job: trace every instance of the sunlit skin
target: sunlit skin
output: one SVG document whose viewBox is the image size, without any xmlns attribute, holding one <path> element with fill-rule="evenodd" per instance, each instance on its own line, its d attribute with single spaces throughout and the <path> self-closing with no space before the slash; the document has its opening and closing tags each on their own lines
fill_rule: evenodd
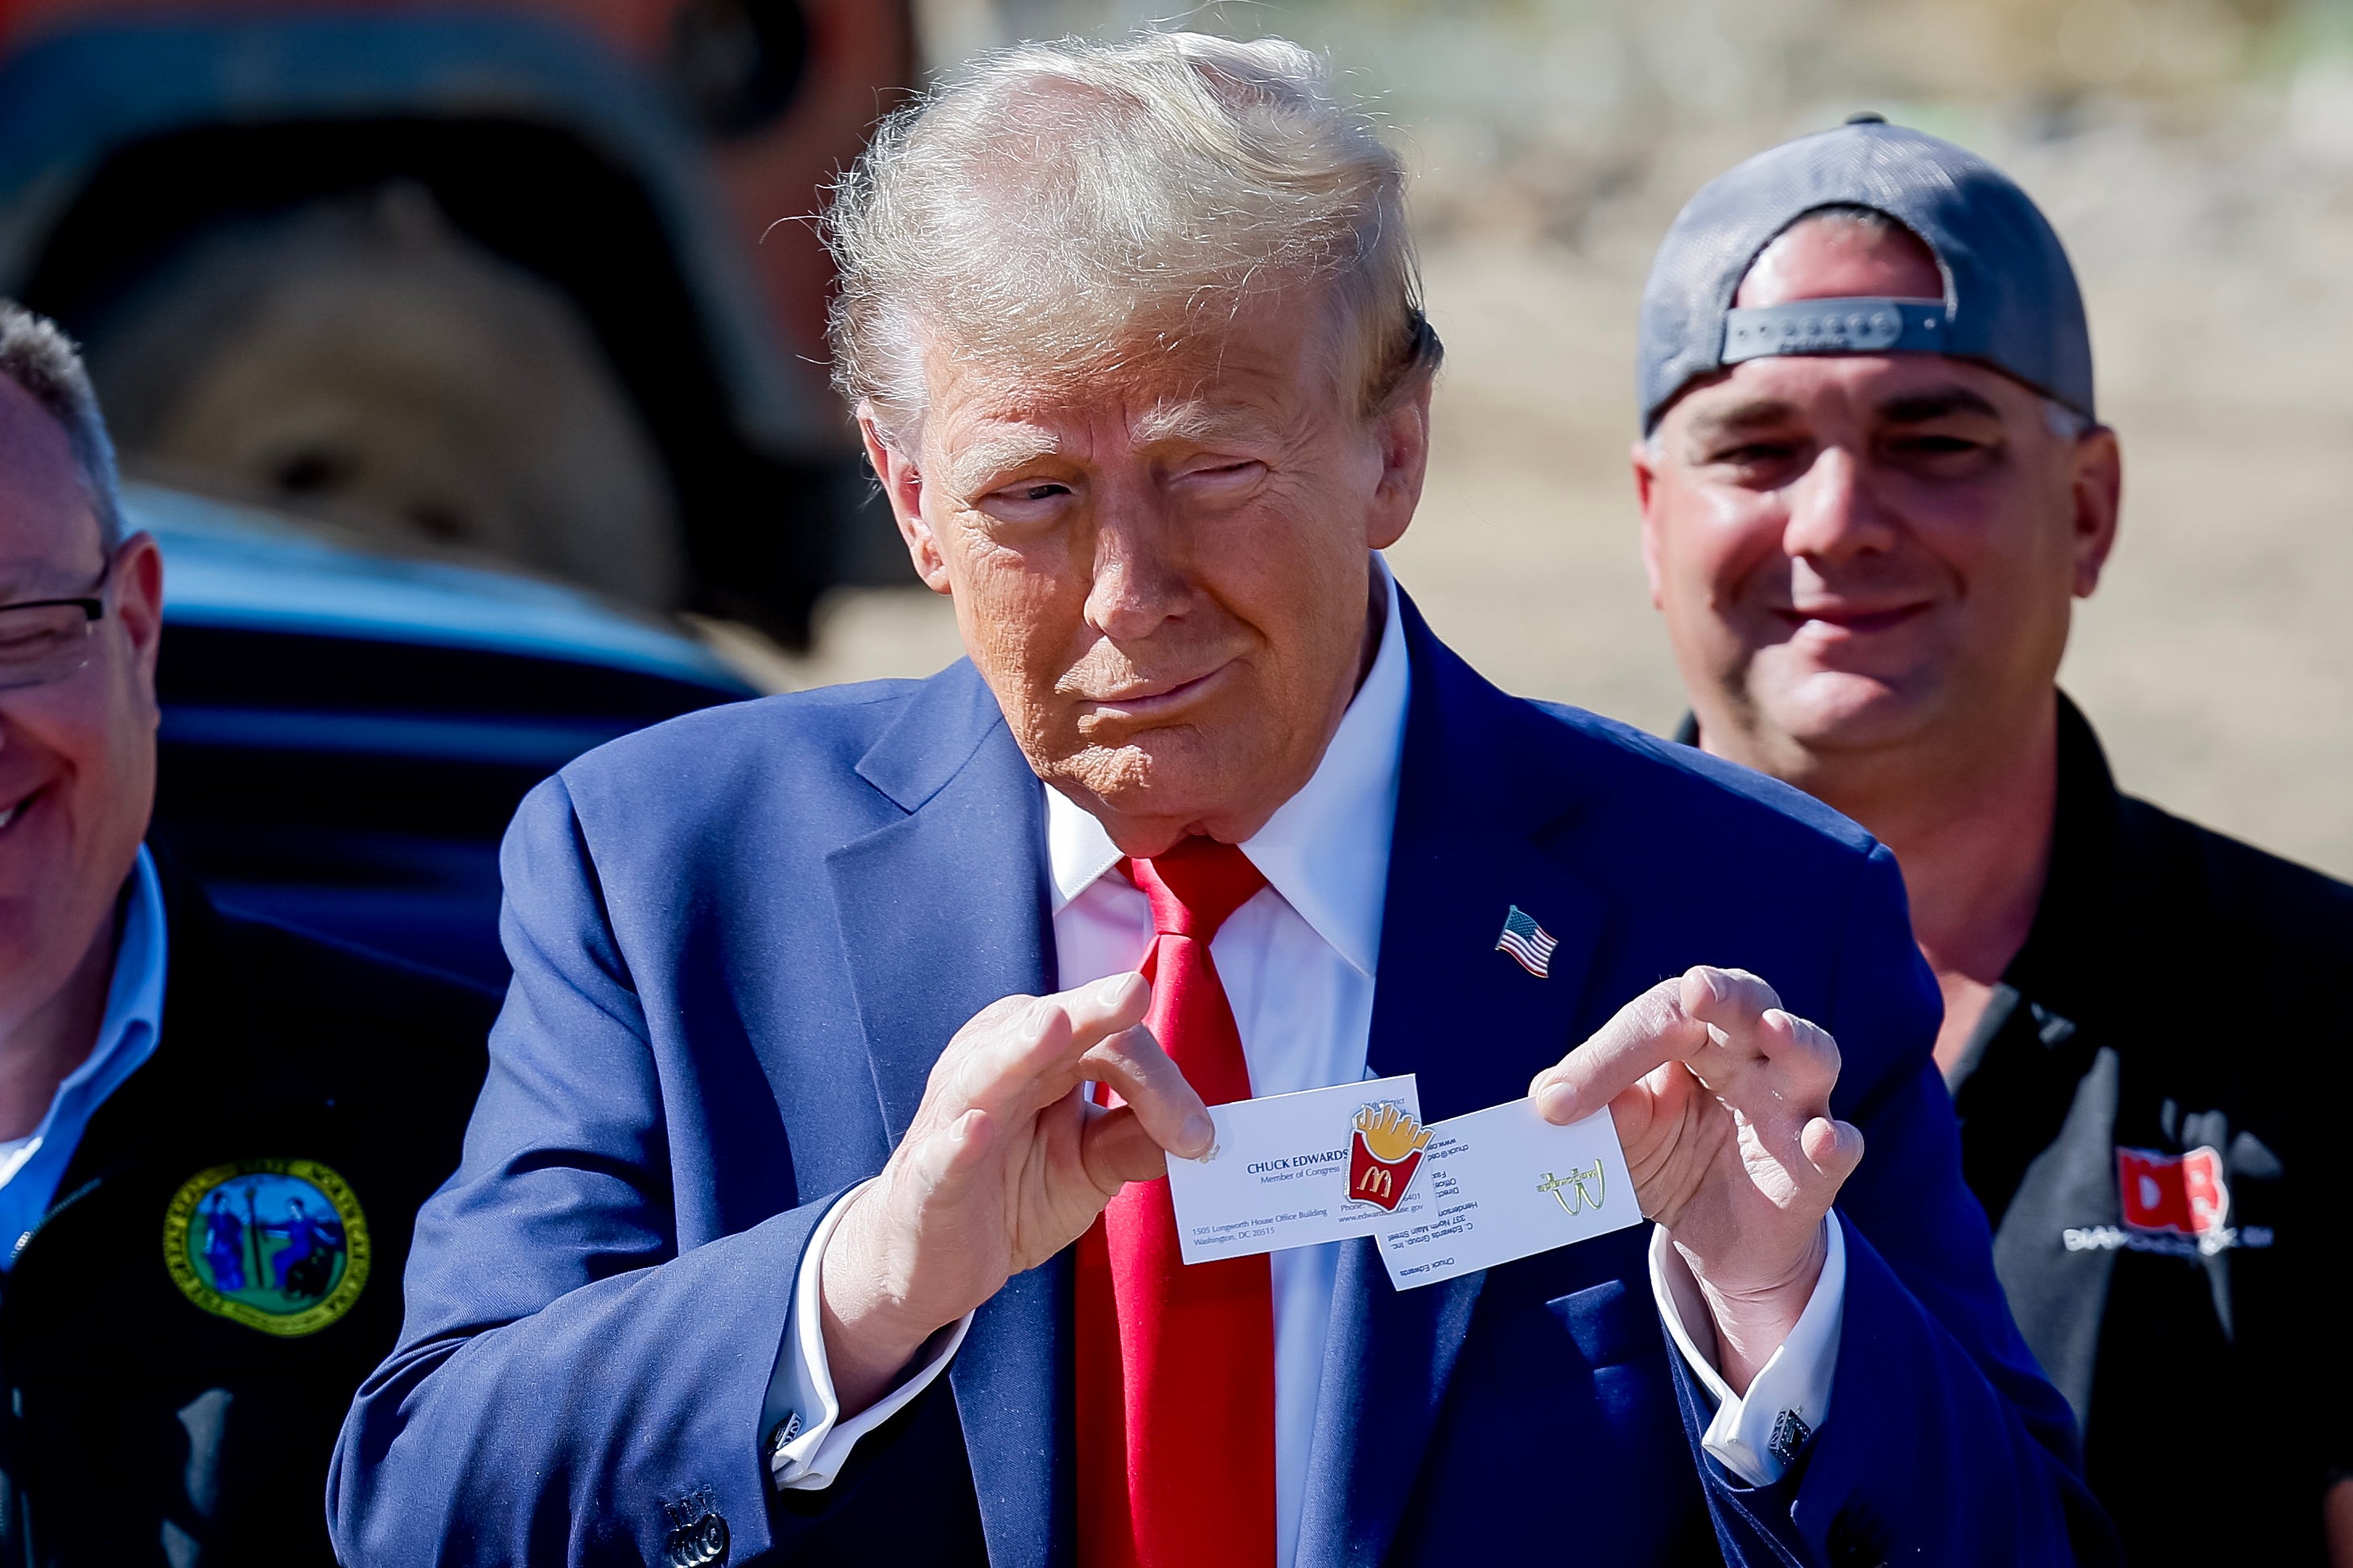
<svg viewBox="0 0 2353 1568">
<path fill-rule="evenodd" d="M 1191 832 L 1241 843 L 1311 777 L 1371 658 L 1380 630 L 1367 553 L 1400 537 L 1418 500 L 1428 448 L 1430 384 L 1419 377 L 1368 414 L 1325 312 L 1281 297 L 1172 350 L 1146 338 L 1079 375 L 994 371 L 944 352 L 928 364 L 929 402 L 913 452 L 902 451 L 866 416 L 867 447 L 923 580 L 953 598 L 965 641 L 1035 772 L 1099 818 L 1124 851 L 1148 858 Z M 1133 973 L 1050 997 L 1010 997 L 983 1011 L 945 1044 L 909 1130 L 878 1177 L 845 1207 L 818 1267 L 827 1364 L 846 1411 L 871 1405 L 935 1332 L 1079 1237 L 1124 1184 L 1163 1175 L 1167 1153 L 1198 1158 L 1212 1137 L 1203 1104 L 1142 1024 L 1150 987 Z M 1779 1347 L 1822 1268 L 1822 1217 L 1861 1153 L 1861 1134 L 1826 1114 L 1839 1058 L 1829 1035 L 1783 1013 L 1761 979 L 1697 969 L 1642 996 L 1531 1086 L 1543 1113 L 1563 1122 L 1608 1104 L 1617 1115 L 1642 1209 L 1665 1224 L 1693 1274 L 1682 1282 L 1714 1314 L 1723 1372 L 1736 1389 Z M 1108 1111 L 1078 1097 L 1083 1081 L 1107 1082 L 1124 1103 Z"/>
<path fill-rule="evenodd" d="M 36 1130 L 59 1082 L 93 1047 L 111 973 L 115 906 L 148 824 L 154 789 L 156 709 L 153 685 L 162 601 L 162 561 L 152 539 L 141 533 L 122 542 L 108 573 L 108 613 L 96 628 L 88 666 L 51 685 L 0 690 L 0 1137 L 21 1137 Z M 15 382 L 0 376 L 0 603 L 89 595 L 105 566 L 99 528 L 62 427 Z"/>
<path fill-rule="evenodd" d="M 1646 569 L 1707 750 L 1791 782 L 1865 825 L 1894 851 L 1905 871 L 1917 935 L 1947 1001 L 1939 1059 L 1957 1053 L 2030 929 L 2047 867 L 2056 783 L 2055 679 L 2075 599 L 2093 593 L 2116 537 L 2121 467 L 2113 432 L 2055 433 L 2041 394 L 1982 364 L 1938 354 L 1782 356 L 1746 362 L 1687 391 L 1633 454 Z M 1943 280 L 1932 257 L 1914 236 L 1816 219 L 1797 225 L 1766 249 L 1736 298 L 1745 307 L 1837 297 L 1942 298 Z"/>
<path fill-rule="evenodd" d="M 901 452 L 866 416 L 866 444 L 920 576 L 953 600 L 964 639 L 1034 772 L 1096 816 L 1124 851 L 1148 858 L 1192 832 L 1239 844 L 1311 777 L 1378 644 L 1369 552 L 1400 538 L 1418 501 L 1428 450 L 1430 382 L 1419 376 L 1367 416 L 1329 313 L 1280 296 L 1221 329 L 1166 347 L 1148 337 L 1080 372 L 1010 374 L 934 355 L 918 450 Z M 1165 1173 L 1165 1151 L 1198 1156 L 1212 1137 L 1203 1103 L 1141 1024 L 1150 988 L 1132 973 L 1046 998 L 1008 997 L 967 1023 L 935 1065 L 922 1107 L 881 1177 L 844 1215 L 821 1268 L 828 1366 L 846 1410 L 871 1404 L 931 1334 L 1077 1238 L 1124 1184 Z M 1083 1080 L 1108 1082 L 1125 1103 L 1106 1112 L 1078 1099 Z"/>
<path fill-rule="evenodd" d="M 1231 843 L 1247 839 L 1312 775 L 1377 642 L 1368 554 L 1402 536 L 1419 498 L 1427 455 L 1428 385 L 1372 420 L 1360 417 L 1324 340 L 1335 330 L 1320 312 L 1272 299 L 1227 331 L 1185 339 L 1175 352 L 1139 342 L 1089 374 L 1050 379 L 935 362 L 919 455 L 902 456 L 869 427 L 869 446 L 923 581 L 953 598 L 962 637 L 1034 771 L 1101 819 L 1123 851 L 1147 857 L 1196 832 Z"/>
</svg>

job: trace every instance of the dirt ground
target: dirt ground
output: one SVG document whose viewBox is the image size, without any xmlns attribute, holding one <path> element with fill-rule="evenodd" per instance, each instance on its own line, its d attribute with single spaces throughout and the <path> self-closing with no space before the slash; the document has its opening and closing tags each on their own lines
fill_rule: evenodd
<svg viewBox="0 0 2353 1568">
<path fill-rule="evenodd" d="M 2081 268 L 2094 330 L 2103 416 L 2120 430 L 2127 464 L 2124 531 L 2105 584 L 2081 611 L 2062 679 L 2098 726 L 2127 789 L 2333 873 L 2353 878 L 2353 534 L 2346 514 L 2353 398 L 2353 78 L 2298 85 L 2295 103 L 2179 131 L 2123 112 L 2053 132 L 1978 125 L 1975 140 L 2042 200 Z M 1546 222 L 1464 222 L 1459 201 L 1424 242 L 1429 303 L 1451 353 L 1438 400 L 1434 464 L 1420 517 L 1392 559 L 1440 633 L 1507 689 L 1581 704 L 1663 731 L 1683 706 L 1638 561 L 1627 468 L 1634 311 L 1650 248 L 1683 195 L 1740 145 L 1721 132 L 1651 158 L 1631 187 L 1586 209 L 1566 237 Z M 827 606 L 818 655 L 777 674 L 795 684 L 934 670 L 959 652 L 946 605 L 919 591 L 847 595 Z"/>
</svg>

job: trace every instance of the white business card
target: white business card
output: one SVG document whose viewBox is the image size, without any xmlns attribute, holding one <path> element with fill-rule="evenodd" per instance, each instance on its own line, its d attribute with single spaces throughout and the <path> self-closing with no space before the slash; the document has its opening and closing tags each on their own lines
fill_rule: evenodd
<svg viewBox="0 0 2353 1568">
<path fill-rule="evenodd" d="M 1411 1074 L 1210 1107 L 1217 1144 L 1206 1160 L 1168 1159 L 1169 1184 L 1184 1263 L 1265 1253 L 1375 1233 L 1384 1224 L 1417 1219 L 1427 1212 L 1424 1164 L 1431 1136 L 1419 1123 L 1417 1086 Z"/>
<path fill-rule="evenodd" d="M 1420 1176 L 1428 1184 L 1428 1205 L 1416 1215 L 1398 1215 L 1377 1228 L 1380 1250 L 1393 1284 L 1398 1290 L 1426 1285 L 1612 1232 L 1643 1218 L 1608 1108 L 1564 1127 L 1546 1122 L 1526 1098 L 1434 1124 Z"/>
</svg>

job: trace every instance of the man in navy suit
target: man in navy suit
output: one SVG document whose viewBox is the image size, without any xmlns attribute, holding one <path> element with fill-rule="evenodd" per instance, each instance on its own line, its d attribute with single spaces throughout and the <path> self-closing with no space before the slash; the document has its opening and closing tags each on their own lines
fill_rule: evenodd
<svg viewBox="0 0 2353 1568">
<path fill-rule="evenodd" d="M 954 602 L 971 658 L 930 679 L 817 692 L 690 717 L 591 753 L 533 794 L 508 837 L 506 939 L 516 970 L 461 1170 L 419 1219 L 404 1341 L 353 1407 L 330 1494 L 344 1562 L 1136 1563 L 2063 1562 L 2106 1554 L 2106 1528 L 2077 1481 L 2071 1424 L 2008 1320 L 1929 1050 L 1939 1016 L 1890 858 L 1856 827 L 1784 787 L 1601 720 L 1505 698 L 1436 642 L 1380 562 L 1419 500 L 1438 346 L 1419 311 L 1397 161 L 1293 46 L 1151 34 L 1003 54 L 884 129 L 835 211 L 838 368 L 919 574 Z M 1364 1241 L 1177 1266 L 1165 1163 L 1209 1151 L 1208 1104 L 1408 1071 L 1433 1121 L 1529 1095 L 1557 1123 L 1610 1108 L 1649 1226 L 1398 1293 Z M 1497 948 L 1513 910 L 1539 927 L 1522 961 Z"/>
</svg>

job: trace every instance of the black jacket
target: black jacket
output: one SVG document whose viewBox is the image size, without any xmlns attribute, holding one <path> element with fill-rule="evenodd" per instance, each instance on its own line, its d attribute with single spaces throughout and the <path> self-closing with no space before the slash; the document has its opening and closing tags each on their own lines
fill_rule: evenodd
<svg viewBox="0 0 2353 1568">
<path fill-rule="evenodd" d="M 353 1389 L 393 1346 L 401 1320 L 401 1278 L 417 1207 L 457 1164 L 465 1122 L 485 1071 L 485 1040 L 497 999 L 468 984 L 213 909 L 195 885 L 165 872 L 168 967 L 157 1050 L 95 1113 L 43 1219 L 0 1284 L 0 1565 L 270 1564 L 274 1568 L 332 1563 L 322 1506 L 327 1463 Z"/>
<path fill-rule="evenodd" d="M 2322 1418 L 2353 1396 L 2332 1289 L 2353 1236 L 2333 1194 L 2342 1114 L 2335 1076 L 2349 1027 L 2338 997 L 2353 994 L 2353 888 L 2120 795 L 2088 721 L 2061 695 L 2059 784 L 2052 866 L 2030 935 L 1948 1078 L 1961 1121 L 1964 1173 L 1994 1226 L 1996 1268 L 2024 1337 L 2084 1424 L 2088 1481 L 2117 1525 L 2133 1564 L 2321 1564 L 2321 1495 L 2353 1462 L 2341 1419 L 2332 1439 Z M 1678 739 L 1696 744 L 1697 724 L 1687 716 Z"/>
<path fill-rule="evenodd" d="M 2025 1338 L 2084 1422 L 2088 1481 L 2116 1521 L 2134 1563 L 2320 1563 L 2322 1491 L 2345 1465 L 2348 1363 L 2334 1288 L 2351 1235 L 2335 1190 L 2344 1150 L 2341 1073 L 2353 982 L 2353 889 L 2119 794 L 2088 723 L 2062 698 L 2058 801 L 2052 868 L 2031 935 L 1950 1079 L 1962 1123 L 1965 1173 L 1994 1225 L 1996 1266 Z"/>
</svg>

